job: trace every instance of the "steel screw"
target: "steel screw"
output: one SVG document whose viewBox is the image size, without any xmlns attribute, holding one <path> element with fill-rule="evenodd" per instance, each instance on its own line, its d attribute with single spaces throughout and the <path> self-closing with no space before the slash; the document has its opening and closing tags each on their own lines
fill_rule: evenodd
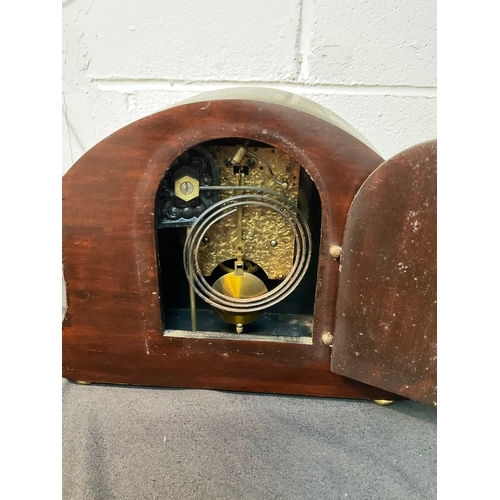
<svg viewBox="0 0 500 500">
<path fill-rule="evenodd" d="M 194 191 L 194 187 L 192 183 L 186 181 L 181 184 L 180 189 L 181 193 L 185 195 L 189 195 L 190 194 Z"/>
</svg>

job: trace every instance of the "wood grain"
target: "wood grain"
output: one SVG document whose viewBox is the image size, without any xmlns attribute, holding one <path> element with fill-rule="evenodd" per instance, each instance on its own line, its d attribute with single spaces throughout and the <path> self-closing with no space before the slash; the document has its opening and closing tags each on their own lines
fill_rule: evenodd
<svg viewBox="0 0 500 500">
<path fill-rule="evenodd" d="M 437 196 L 437 142 L 430 141 L 406 150 L 384 163 L 369 177 L 356 196 L 349 213 L 344 236 L 332 358 L 332 371 L 428 404 L 437 404 L 437 376 L 436 361 L 437 315 L 436 310 L 437 290 L 436 237 Z"/>
<path fill-rule="evenodd" d="M 341 244 L 349 204 L 363 182 L 383 160 L 374 151 L 341 129 L 315 116 L 281 105 L 245 100 L 216 100 L 181 105 L 142 119 L 114 133 L 86 153 L 63 177 L 63 255 L 67 285 L 68 309 L 63 327 L 63 376 L 69 379 L 111 383 L 179 387 L 188 387 L 358 398 L 392 398 L 387 391 L 373 388 L 330 372 L 330 348 L 320 340 L 324 332 L 333 332 L 337 291 L 338 264 L 329 253 L 330 246 Z M 263 142 L 283 150 L 299 161 L 319 188 L 322 205 L 322 238 L 314 320 L 313 345 L 177 338 L 163 337 L 160 312 L 154 219 L 155 194 L 167 167 L 184 151 L 209 139 L 242 137 Z"/>
</svg>

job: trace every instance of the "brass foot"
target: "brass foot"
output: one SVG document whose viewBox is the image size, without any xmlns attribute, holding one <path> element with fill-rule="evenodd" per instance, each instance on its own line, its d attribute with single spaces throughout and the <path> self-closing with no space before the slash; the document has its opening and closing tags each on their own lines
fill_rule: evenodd
<svg viewBox="0 0 500 500">
<path fill-rule="evenodd" d="M 390 405 L 394 403 L 394 400 L 387 400 L 379 399 L 375 400 L 371 400 L 375 403 L 382 406 L 386 406 Z"/>
<path fill-rule="evenodd" d="M 75 382 L 80 385 L 91 385 L 92 383 L 93 382 L 82 381 L 76 380 Z"/>
</svg>

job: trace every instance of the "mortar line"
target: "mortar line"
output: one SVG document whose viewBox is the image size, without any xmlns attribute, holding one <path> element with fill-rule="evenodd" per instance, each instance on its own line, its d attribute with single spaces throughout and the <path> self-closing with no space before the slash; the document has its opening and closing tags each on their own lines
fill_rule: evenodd
<svg viewBox="0 0 500 500">
<path fill-rule="evenodd" d="M 305 82 L 310 75 L 309 56 L 312 52 L 312 40 L 313 14 L 314 10 L 312 0 L 301 0 L 300 19 L 298 38 L 298 48 L 300 59 L 299 71 L 297 76 L 298 82 Z"/>
<path fill-rule="evenodd" d="M 72 143 L 72 135 L 68 117 L 68 109 L 66 101 L 66 97 L 64 92 L 62 92 L 63 106 L 64 107 L 63 112 L 64 117 L 66 125 L 68 136 L 68 144 L 70 152 L 71 163 L 73 164 L 74 163 L 74 159 Z"/>
<path fill-rule="evenodd" d="M 300 4 L 299 13 L 299 18 L 298 27 L 295 45 L 295 55 L 296 63 L 295 80 L 300 81 L 300 77 L 302 72 L 302 67 L 303 57 L 301 43 L 303 27 L 303 6 L 304 0 L 301 0 Z"/>
<path fill-rule="evenodd" d="M 327 95 L 383 95 L 433 98 L 437 96 L 437 88 L 433 86 L 389 85 L 374 85 L 358 84 L 354 85 L 338 84 L 321 84 L 307 85 L 297 82 L 250 81 L 248 82 L 223 80 L 219 81 L 196 81 L 190 82 L 161 79 L 105 78 L 92 77 L 90 82 L 97 85 L 100 90 L 107 91 L 130 92 L 141 90 L 161 90 L 195 92 L 202 92 L 227 88 L 242 87 L 266 87 L 296 93 L 315 93 Z"/>
</svg>

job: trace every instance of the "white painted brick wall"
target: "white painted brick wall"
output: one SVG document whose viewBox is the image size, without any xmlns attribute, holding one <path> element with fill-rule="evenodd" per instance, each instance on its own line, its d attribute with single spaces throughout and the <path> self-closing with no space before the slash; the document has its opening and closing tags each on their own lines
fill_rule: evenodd
<svg viewBox="0 0 500 500">
<path fill-rule="evenodd" d="M 277 88 L 302 95 L 323 105 L 339 115 L 358 130 L 387 158 L 412 145 L 436 137 L 436 0 L 385 0 L 381 2 L 370 0 L 247 0 L 221 0 L 209 2 L 201 0 L 65 0 L 63 6 L 63 174 L 87 150 L 106 136 L 129 123 L 205 91 L 236 86 L 260 86 Z"/>
<path fill-rule="evenodd" d="M 307 73 L 303 81 L 313 84 L 366 85 L 435 87 L 436 82 L 436 38 L 435 0 L 406 1 L 396 0 L 375 1 L 371 0 L 338 1 L 322 0 L 310 0 L 307 2 L 312 21 L 308 26 L 311 50 L 307 55 Z"/>
</svg>

